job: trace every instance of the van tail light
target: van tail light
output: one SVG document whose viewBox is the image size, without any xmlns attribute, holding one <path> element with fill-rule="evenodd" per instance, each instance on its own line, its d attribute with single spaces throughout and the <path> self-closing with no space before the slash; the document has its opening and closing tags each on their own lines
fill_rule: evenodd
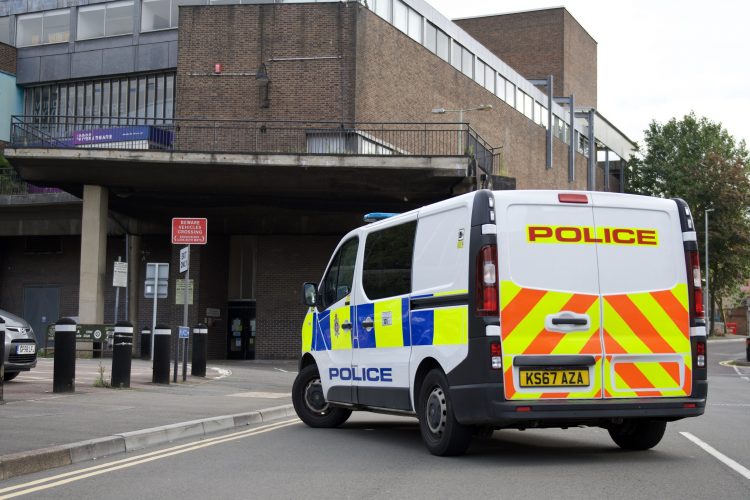
<svg viewBox="0 0 750 500">
<path fill-rule="evenodd" d="M 688 287 L 693 299 L 693 310 L 691 316 L 695 319 L 704 319 L 705 315 L 704 309 L 699 255 L 697 250 L 687 250 L 686 257 L 688 281 Z"/>
<path fill-rule="evenodd" d="M 491 365 L 492 369 L 502 369 L 502 353 L 501 344 L 498 342 L 494 342 L 490 344 L 491 358 Z"/>
<path fill-rule="evenodd" d="M 480 250 L 477 257 L 476 282 L 476 312 L 477 316 L 499 316 L 498 264 L 497 249 L 496 245 L 485 245 Z"/>
<path fill-rule="evenodd" d="M 706 343 L 703 339 L 696 342 L 696 362 L 697 366 L 702 368 L 706 366 Z"/>
</svg>

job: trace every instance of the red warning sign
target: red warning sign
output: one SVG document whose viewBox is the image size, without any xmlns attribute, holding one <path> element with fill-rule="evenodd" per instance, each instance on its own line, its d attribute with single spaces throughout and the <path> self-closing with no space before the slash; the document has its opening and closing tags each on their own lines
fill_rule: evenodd
<svg viewBox="0 0 750 500">
<path fill-rule="evenodd" d="M 173 244 L 202 245 L 207 243 L 207 218 L 172 218 L 172 234 L 171 239 Z"/>
</svg>

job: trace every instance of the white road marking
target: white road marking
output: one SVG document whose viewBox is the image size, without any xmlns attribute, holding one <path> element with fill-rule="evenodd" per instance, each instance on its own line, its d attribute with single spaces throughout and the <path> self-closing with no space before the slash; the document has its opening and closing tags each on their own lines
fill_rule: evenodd
<svg viewBox="0 0 750 500">
<path fill-rule="evenodd" d="M 241 393 L 228 394 L 229 397 L 258 398 L 271 399 L 278 399 L 282 398 L 291 397 L 291 393 L 283 393 L 261 392 L 239 392 Z"/>
<path fill-rule="evenodd" d="M 261 434 L 299 423 L 297 418 L 255 428 L 197 442 L 188 443 L 107 463 L 36 480 L 21 484 L 0 489 L 0 500 L 7 499 L 52 488 L 84 479 L 164 458 L 200 449 L 219 444 Z M 14 492 L 7 495 L 3 495 L 8 492 Z"/>
<path fill-rule="evenodd" d="M 289 373 L 288 371 L 277 367 L 273 367 L 275 368 L 273 369 L 283 373 Z"/>
<path fill-rule="evenodd" d="M 746 381 L 750 382 L 750 377 L 744 375 L 744 374 L 739 368 L 737 365 L 733 364 L 733 360 L 728 360 L 730 361 L 723 361 L 719 363 L 720 365 L 728 367 L 732 367 L 739 377 Z"/>
<path fill-rule="evenodd" d="M 692 434 L 688 432 L 680 432 L 683 436 L 726 465 L 750 481 L 750 470 L 740 464 L 734 460 L 728 457 Z"/>
<path fill-rule="evenodd" d="M 709 403 L 710 406 L 715 406 L 734 407 L 750 407 L 750 404 L 736 403 Z"/>
</svg>

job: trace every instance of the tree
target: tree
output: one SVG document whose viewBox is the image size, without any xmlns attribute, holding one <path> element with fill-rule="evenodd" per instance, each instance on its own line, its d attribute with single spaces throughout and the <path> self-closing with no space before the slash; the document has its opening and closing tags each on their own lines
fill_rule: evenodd
<svg viewBox="0 0 750 500">
<path fill-rule="evenodd" d="M 714 304 L 718 303 L 721 311 L 723 298 L 737 292 L 740 286 L 746 283 L 750 274 L 750 157 L 744 141 L 737 142 L 722 126 L 703 117 L 699 119 L 692 113 L 679 120 L 673 119 L 663 125 L 653 121 L 645 132 L 645 152 L 639 150 L 640 155 L 629 163 L 627 192 L 668 198 L 679 197 L 688 203 L 692 211 L 697 231 L 701 262 L 705 263 L 705 238 L 703 221 L 706 209 L 713 208 L 709 216 L 710 286 L 712 319 Z"/>
</svg>

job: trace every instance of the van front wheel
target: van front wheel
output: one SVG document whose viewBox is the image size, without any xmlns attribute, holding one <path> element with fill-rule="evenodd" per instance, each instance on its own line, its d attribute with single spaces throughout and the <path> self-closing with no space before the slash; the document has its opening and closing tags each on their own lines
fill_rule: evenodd
<svg viewBox="0 0 750 500">
<path fill-rule="evenodd" d="M 456 420 L 449 392 L 447 379 L 441 370 L 433 369 L 426 376 L 422 384 L 419 396 L 418 415 L 421 435 L 430 453 L 440 456 L 452 456 L 465 454 L 472 439 L 472 428 L 462 425 Z"/>
<path fill-rule="evenodd" d="M 630 450 L 646 450 L 652 448 L 658 444 L 664 436 L 666 425 L 666 421 L 648 420 L 634 420 L 627 420 L 621 424 L 613 426 L 608 429 L 610 435 L 613 440 L 620 448 Z"/>
<path fill-rule="evenodd" d="M 295 410 L 300 419 L 310 427 L 319 428 L 332 428 L 343 424 L 351 414 L 351 410 L 330 406 L 325 398 L 317 365 L 308 365 L 300 371 L 294 382 L 292 390 L 292 399 Z"/>
</svg>

